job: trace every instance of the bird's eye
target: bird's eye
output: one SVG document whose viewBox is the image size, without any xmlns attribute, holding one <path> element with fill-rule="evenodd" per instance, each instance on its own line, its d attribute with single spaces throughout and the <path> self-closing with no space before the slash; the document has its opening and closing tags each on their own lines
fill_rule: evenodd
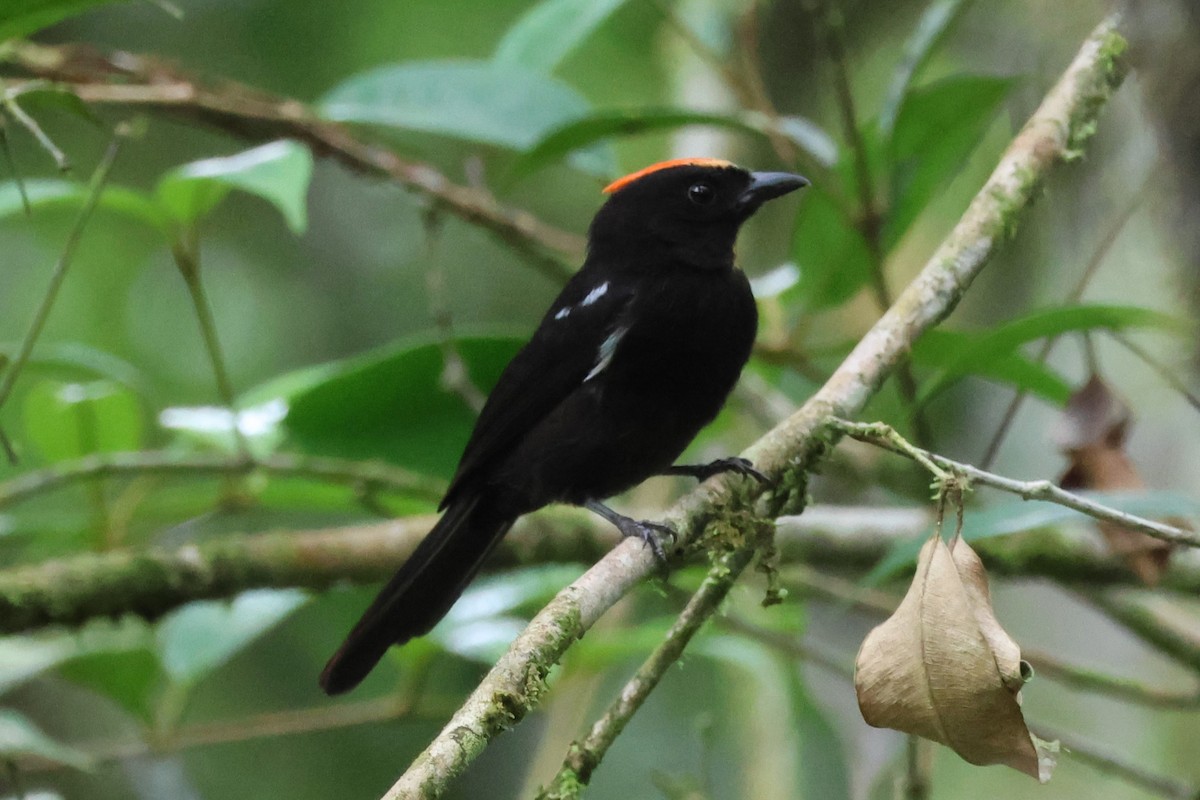
<svg viewBox="0 0 1200 800">
<path fill-rule="evenodd" d="M 701 206 L 705 206 L 711 203 L 715 198 L 716 194 L 710 185 L 703 183 L 697 183 L 690 186 L 687 193 L 690 201 L 694 204 Z"/>
</svg>

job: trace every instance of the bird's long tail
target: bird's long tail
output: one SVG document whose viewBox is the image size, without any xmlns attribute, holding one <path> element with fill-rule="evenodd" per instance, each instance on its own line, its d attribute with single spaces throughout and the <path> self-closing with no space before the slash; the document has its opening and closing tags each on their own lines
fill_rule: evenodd
<svg viewBox="0 0 1200 800">
<path fill-rule="evenodd" d="M 492 511 L 486 502 L 475 496 L 456 499 L 410 557 L 377 596 L 324 669 L 320 677 L 320 685 L 327 694 L 334 695 L 351 690 L 370 672 L 391 645 L 404 643 L 431 630 L 461 595 L 488 555 L 512 524 L 512 518 Z"/>
</svg>

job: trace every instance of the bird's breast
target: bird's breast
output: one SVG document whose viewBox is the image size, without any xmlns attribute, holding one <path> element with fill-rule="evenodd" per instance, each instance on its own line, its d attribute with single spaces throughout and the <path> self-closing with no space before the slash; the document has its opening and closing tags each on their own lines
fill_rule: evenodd
<svg viewBox="0 0 1200 800">
<path fill-rule="evenodd" d="M 722 273 L 686 273 L 651 283 L 634 295 L 627 324 L 618 330 L 619 337 L 608 356 L 609 379 L 605 388 L 627 391 L 645 400 L 660 397 L 668 401 L 690 398 L 707 420 L 717 412 L 748 359 L 757 327 L 757 312 L 748 282 L 739 270 Z"/>
</svg>

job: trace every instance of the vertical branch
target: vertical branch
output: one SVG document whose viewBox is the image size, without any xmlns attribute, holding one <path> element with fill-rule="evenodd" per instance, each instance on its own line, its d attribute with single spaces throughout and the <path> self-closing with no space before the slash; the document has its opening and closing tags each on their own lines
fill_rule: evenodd
<svg viewBox="0 0 1200 800">
<path fill-rule="evenodd" d="M 854 172 L 860 207 L 855 219 L 855 224 L 867 245 L 870 258 L 871 286 L 876 303 L 882 312 L 893 306 L 893 298 L 886 279 L 883 240 L 884 213 L 878 206 L 867 144 L 864 138 L 853 95 L 844 35 L 845 21 L 840 9 L 826 0 L 815 7 L 834 71 L 834 87 L 845 138 L 854 157 Z M 896 379 L 901 397 L 909 408 L 915 437 L 922 444 L 929 445 L 932 439 L 928 424 L 916 402 L 918 387 L 909 362 L 905 361 L 896 369 Z"/>
<path fill-rule="evenodd" d="M 914 735 L 907 736 L 905 770 L 901 795 L 904 800 L 928 800 L 931 796 L 931 785 L 933 750 L 931 742 Z"/>
<path fill-rule="evenodd" d="M 248 461 L 252 459 L 249 447 L 241 429 L 232 383 L 229 378 L 219 341 L 215 319 L 200 274 L 199 247 L 193 229 L 176 237 L 171 246 L 172 255 L 178 269 L 183 278 L 189 294 L 213 372 L 220 400 L 231 414 L 232 434 L 239 453 Z"/>
<path fill-rule="evenodd" d="M 872 286 L 879 309 L 884 311 L 892 305 L 892 298 L 884 272 L 884 257 L 882 245 L 882 231 L 883 215 L 876 202 L 875 188 L 870 170 L 868 148 L 863 136 L 851 85 L 844 35 L 845 22 L 841 10 L 829 3 L 818 6 L 819 22 L 823 33 L 829 57 L 834 69 L 834 87 L 844 135 L 854 157 L 854 172 L 860 207 L 857 224 L 870 250 L 872 271 Z"/>
<path fill-rule="evenodd" d="M 71 229 L 41 303 L 35 312 L 32 322 L 15 356 L 0 380 L 0 407 L 8 399 L 18 376 L 30 357 L 34 346 L 48 319 L 60 289 L 76 253 L 84 229 L 96 207 L 121 147 L 123 133 L 119 131 L 109 144 L 105 153 L 89 181 L 86 199 Z"/>
<path fill-rule="evenodd" d="M 1148 351 L 1135 343 L 1126 336 L 1115 331 L 1109 331 L 1109 336 L 1118 343 L 1128 350 L 1157 374 L 1159 378 L 1188 402 L 1195 410 L 1200 410 L 1200 398 L 1166 365 L 1159 360 Z"/>
<path fill-rule="evenodd" d="M 754 547 L 743 547 L 723 557 L 710 571 L 701 586 L 689 601 L 667 634 L 664 640 L 644 662 L 622 689 L 618 697 L 582 741 L 573 742 L 559 772 L 549 787 L 539 794 L 537 800 L 563 800 L 577 796 L 580 786 L 588 784 L 594 771 L 630 720 L 661 680 L 667 669 L 679 659 L 688 644 L 706 620 L 714 614 L 738 578 L 754 557 Z"/>
</svg>

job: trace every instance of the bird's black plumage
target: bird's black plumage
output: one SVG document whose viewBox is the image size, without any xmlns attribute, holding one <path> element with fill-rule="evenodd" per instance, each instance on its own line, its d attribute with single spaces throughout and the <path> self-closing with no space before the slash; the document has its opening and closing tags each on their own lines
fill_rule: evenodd
<svg viewBox="0 0 1200 800">
<path fill-rule="evenodd" d="M 512 359 L 485 404 L 442 504 L 443 517 L 377 597 L 321 674 L 321 686 L 332 695 L 355 687 L 390 647 L 430 631 L 460 596 L 488 554 L 517 517 L 553 502 L 590 505 L 668 470 L 699 430 L 717 415 L 749 356 L 757 326 L 756 308 L 746 276 L 734 266 L 733 248 L 739 227 L 763 202 L 806 185 L 804 178 L 784 173 L 755 173 L 715 160 L 682 160 L 655 166 L 610 185 L 611 195 L 591 224 L 587 259 L 548 310 L 528 344 Z M 651 534 L 630 520 L 619 519 L 623 533 Z M 731 460 L 717 466 L 745 471 L 747 465 Z"/>
</svg>

